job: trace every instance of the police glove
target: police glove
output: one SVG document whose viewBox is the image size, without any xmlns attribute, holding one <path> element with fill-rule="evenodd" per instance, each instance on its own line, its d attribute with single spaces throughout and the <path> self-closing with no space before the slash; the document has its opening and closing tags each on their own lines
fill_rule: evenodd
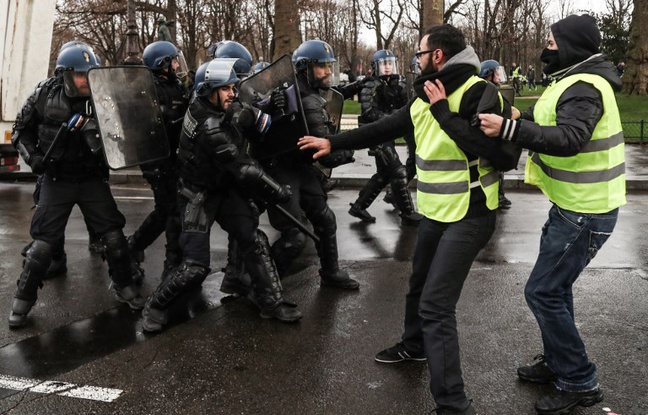
<svg viewBox="0 0 648 415">
<path fill-rule="evenodd" d="M 287 101 L 284 92 L 284 88 L 278 87 L 273 90 L 271 94 L 271 104 L 270 113 L 277 115 L 283 115 L 286 111 L 287 105 Z"/>
<path fill-rule="evenodd" d="M 335 150 L 328 155 L 320 158 L 318 160 L 321 165 L 327 168 L 333 168 L 338 167 L 342 165 L 351 163 L 355 162 L 354 154 L 354 150 Z"/>
<path fill-rule="evenodd" d="M 33 158 L 29 164 L 33 173 L 39 175 L 44 173 L 46 169 L 43 156 L 35 156 Z"/>
</svg>

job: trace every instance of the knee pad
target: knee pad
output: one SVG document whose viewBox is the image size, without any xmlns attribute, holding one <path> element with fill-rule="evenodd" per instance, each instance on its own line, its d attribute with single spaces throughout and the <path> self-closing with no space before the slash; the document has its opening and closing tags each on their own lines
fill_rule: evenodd
<svg viewBox="0 0 648 415">
<path fill-rule="evenodd" d="M 311 221 L 316 234 L 321 235 L 321 234 L 328 235 L 333 234 L 337 231 L 336 218 L 334 213 L 327 205 L 324 209 L 318 212 L 308 219 L 312 220 Z"/>
<path fill-rule="evenodd" d="M 26 251 L 25 255 L 27 259 L 41 263 L 51 261 L 54 251 L 54 246 L 45 241 L 39 240 L 34 240 Z"/>
<path fill-rule="evenodd" d="M 296 228 L 294 228 L 282 233 L 281 237 L 271 246 L 271 254 L 277 264 L 280 268 L 287 267 L 288 263 L 299 256 L 305 247 L 307 239 L 306 235 Z"/>
<path fill-rule="evenodd" d="M 128 245 L 127 240 L 121 229 L 108 232 L 101 237 L 101 241 L 105 249 L 105 253 L 106 257 L 111 258 L 111 257 L 116 258 L 122 257 L 128 253 Z"/>
</svg>

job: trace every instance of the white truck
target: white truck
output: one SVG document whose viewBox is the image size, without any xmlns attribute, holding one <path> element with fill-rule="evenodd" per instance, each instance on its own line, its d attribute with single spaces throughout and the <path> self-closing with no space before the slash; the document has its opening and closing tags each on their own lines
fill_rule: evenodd
<svg viewBox="0 0 648 415">
<path fill-rule="evenodd" d="M 38 83 L 47 78 L 55 12 L 56 0 L 0 0 L 0 174 L 20 171 L 19 156 L 11 144 L 11 129 L 19 110 Z"/>
</svg>

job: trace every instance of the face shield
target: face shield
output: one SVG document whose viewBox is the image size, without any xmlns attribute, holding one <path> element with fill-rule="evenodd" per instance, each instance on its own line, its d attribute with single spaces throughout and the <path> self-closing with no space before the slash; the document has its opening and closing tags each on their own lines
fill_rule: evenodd
<svg viewBox="0 0 648 415">
<path fill-rule="evenodd" d="M 339 65 L 335 62 L 326 62 L 324 63 L 309 63 L 307 70 L 307 77 L 309 85 L 314 88 L 326 89 L 338 84 L 333 84 L 335 67 L 337 66 L 337 81 L 339 81 Z"/>
<path fill-rule="evenodd" d="M 176 58 L 178 65 L 177 69 L 175 70 L 176 76 L 177 77 L 181 79 L 185 78 L 188 74 L 189 70 L 186 60 L 182 51 L 178 50 L 178 54 Z"/>
<path fill-rule="evenodd" d="M 374 61 L 377 73 L 375 75 L 380 77 L 387 76 L 398 75 L 399 73 L 398 63 L 396 57 L 390 56 L 385 58 Z"/>
<path fill-rule="evenodd" d="M 90 91 L 89 87 L 88 82 L 87 72 L 76 72 L 70 69 L 63 71 L 64 90 L 66 95 L 71 98 L 78 97 L 86 97 L 90 96 Z"/>
</svg>

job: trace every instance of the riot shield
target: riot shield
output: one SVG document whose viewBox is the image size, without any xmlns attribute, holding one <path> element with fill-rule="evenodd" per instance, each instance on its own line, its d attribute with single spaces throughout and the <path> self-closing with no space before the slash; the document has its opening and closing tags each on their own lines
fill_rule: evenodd
<svg viewBox="0 0 648 415">
<path fill-rule="evenodd" d="M 116 66 L 93 68 L 87 72 L 92 101 L 102 141 L 105 157 L 109 168 L 116 170 L 169 157 L 170 149 L 165 130 L 160 106 L 156 91 L 152 74 L 148 68 L 143 66 Z"/>
<path fill-rule="evenodd" d="M 511 86 L 500 86 L 499 91 L 503 98 L 505 100 L 512 106 L 514 105 L 515 91 L 515 89 Z"/>
<path fill-rule="evenodd" d="M 306 122 L 293 66 L 290 56 L 285 55 L 255 74 L 242 81 L 239 87 L 239 97 L 242 102 L 261 107 L 259 104 L 269 99 L 272 91 L 278 88 L 283 88 L 286 96 L 287 106 L 286 112 L 281 116 L 274 115 L 271 125 L 262 143 L 256 143 L 252 149 L 254 157 L 260 160 L 298 149 L 297 144 L 298 139 L 308 134 L 308 128 Z"/>
<path fill-rule="evenodd" d="M 323 93 L 323 97 L 326 101 L 326 110 L 329 117 L 329 121 L 333 127 L 332 133 L 336 134 L 339 132 L 344 103 L 344 99 L 343 95 L 339 92 L 331 88 L 329 88 Z"/>
</svg>

